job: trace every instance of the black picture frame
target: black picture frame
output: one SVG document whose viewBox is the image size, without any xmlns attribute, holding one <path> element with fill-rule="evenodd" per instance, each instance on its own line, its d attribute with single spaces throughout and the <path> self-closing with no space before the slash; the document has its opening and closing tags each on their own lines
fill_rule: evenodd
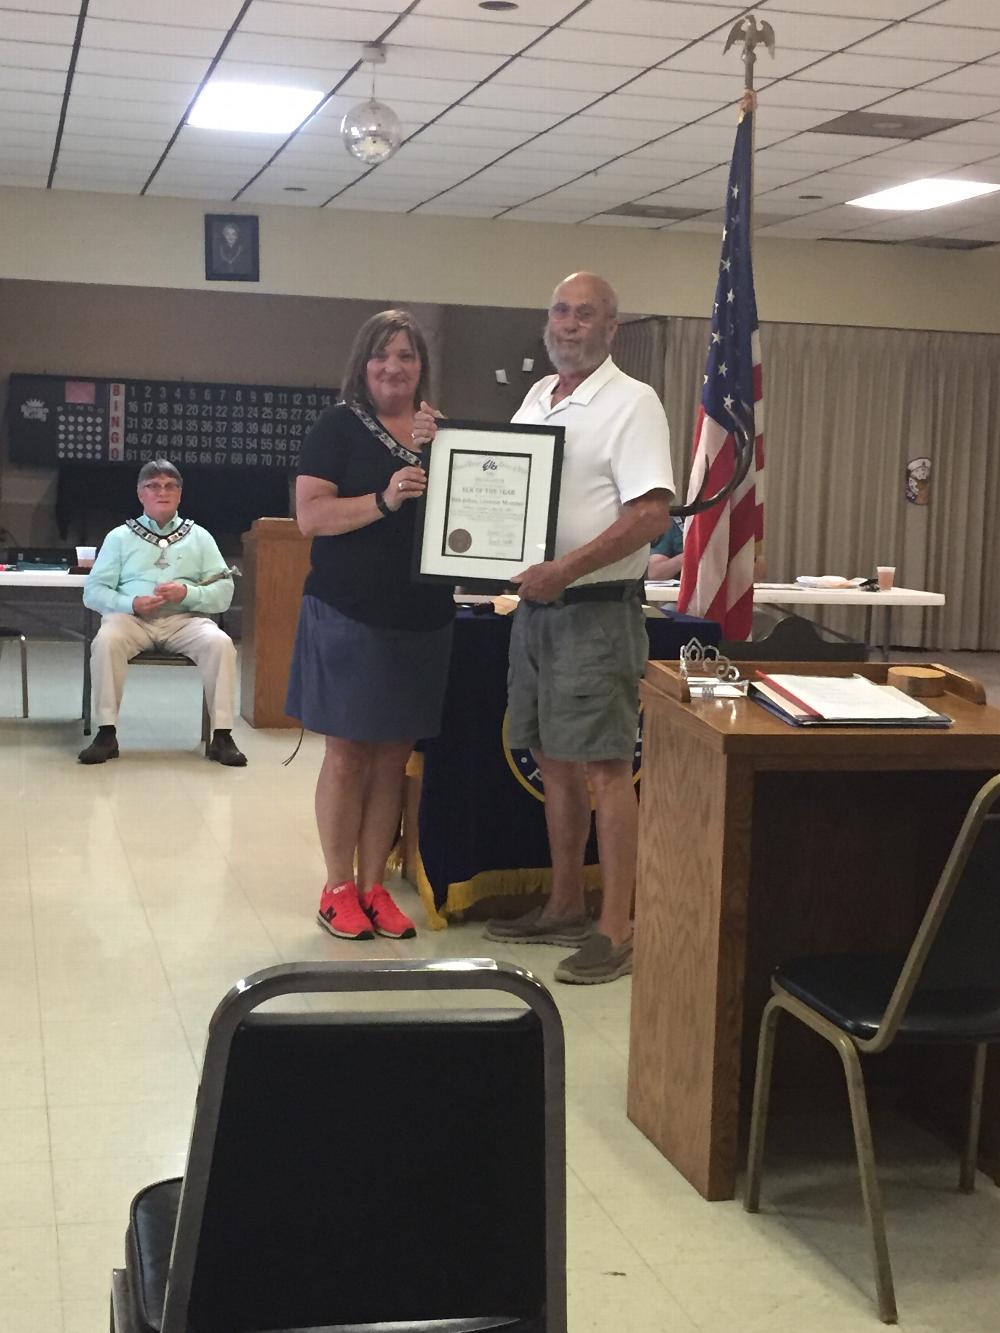
<svg viewBox="0 0 1000 1333">
<path fill-rule="evenodd" d="M 424 448 L 422 460 L 428 475 L 428 488 L 417 504 L 411 574 L 419 582 L 459 585 L 468 590 L 494 594 L 512 586 L 508 580 L 533 563 L 553 559 L 565 434 L 562 426 L 510 423 L 497 424 L 450 418 L 441 422 L 434 442 Z M 470 500 L 456 485 L 456 460 L 468 477 L 481 470 L 495 484 Z M 509 513 L 497 516 L 498 497 L 513 494 Z M 481 533 L 489 527 L 489 540 L 480 540 L 476 519 Z M 505 554 L 490 554 L 490 541 Z M 510 490 L 495 489 L 512 483 Z"/>
<path fill-rule="evenodd" d="M 204 219 L 205 281 L 259 282 L 259 216 L 248 214 L 205 214 Z"/>
</svg>

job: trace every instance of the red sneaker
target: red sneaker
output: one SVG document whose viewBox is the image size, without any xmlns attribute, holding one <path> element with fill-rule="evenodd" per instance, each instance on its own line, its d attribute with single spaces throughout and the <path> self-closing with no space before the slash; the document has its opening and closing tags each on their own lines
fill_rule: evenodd
<svg viewBox="0 0 1000 1333">
<path fill-rule="evenodd" d="M 317 922 L 331 934 L 339 938 L 361 940 L 373 940 L 372 923 L 362 909 L 355 883 L 349 880 L 332 888 L 328 885 L 324 886 L 317 915 Z"/>
<path fill-rule="evenodd" d="M 404 939 L 416 937 L 416 929 L 412 920 L 399 909 L 383 885 L 377 884 L 361 895 L 361 905 L 368 916 L 377 934 L 394 939 Z"/>
</svg>

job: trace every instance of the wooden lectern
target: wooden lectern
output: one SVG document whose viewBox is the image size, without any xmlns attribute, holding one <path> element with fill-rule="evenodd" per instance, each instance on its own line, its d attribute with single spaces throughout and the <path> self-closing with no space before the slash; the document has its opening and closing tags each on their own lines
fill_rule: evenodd
<svg viewBox="0 0 1000 1333">
<path fill-rule="evenodd" d="M 298 721 L 284 714 L 284 702 L 303 585 L 310 563 L 310 540 L 301 535 L 294 518 L 259 518 L 243 537 L 244 575 L 242 588 L 241 717 L 256 728 L 288 728 L 300 726 Z"/>
<path fill-rule="evenodd" d="M 758 1027 L 776 963 L 816 952 L 902 951 L 909 945 L 972 796 L 1000 767 L 1000 710 L 986 706 L 982 685 L 946 668 L 945 694 L 931 703 L 955 721 L 947 730 L 848 728 L 802 729 L 786 724 L 749 699 L 691 699 L 674 663 L 650 662 L 643 685 L 644 735 L 628 1093 L 628 1116 L 708 1200 L 733 1197 L 737 1167 L 741 1090 L 752 1087 Z M 787 1082 L 823 1082 L 804 1029 L 800 1044 L 787 1024 L 778 1047 Z M 829 675 L 863 674 L 884 684 L 887 664 L 738 663 L 751 678 L 755 669 Z M 995 1064 L 988 1085 L 982 1151 L 991 1175 L 997 1172 L 998 1136 L 991 1128 L 1000 1098 Z M 919 1113 L 950 1114 L 947 1102 L 931 1105 L 934 1074 L 925 1067 L 915 1081 Z"/>
</svg>

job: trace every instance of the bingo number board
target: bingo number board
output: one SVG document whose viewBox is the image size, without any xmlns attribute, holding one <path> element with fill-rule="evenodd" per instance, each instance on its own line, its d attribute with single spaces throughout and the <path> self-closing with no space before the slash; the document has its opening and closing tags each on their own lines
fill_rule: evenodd
<svg viewBox="0 0 1000 1333">
<path fill-rule="evenodd" d="M 60 376 L 11 374 L 7 413 L 10 461 L 49 467 L 65 463 L 138 464 L 162 456 L 179 465 L 295 470 L 303 437 L 319 413 L 337 401 L 337 390 L 327 389 L 152 380 L 74 379 Z"/>
</svg>

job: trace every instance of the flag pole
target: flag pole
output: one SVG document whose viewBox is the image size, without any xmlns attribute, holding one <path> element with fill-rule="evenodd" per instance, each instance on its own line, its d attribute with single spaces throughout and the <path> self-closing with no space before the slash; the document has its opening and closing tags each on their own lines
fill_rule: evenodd
<svg viewBox="0 0 1000 1333">
<path fill-rule="evenodd" d="M 757 101 L 754 86 L 754 73 L 756 61 L 756 46 L 763 45 L 773 58 L 775 50 L 775 36 L 773 28 L 766 20 L 758 24 L 756 16 L 751 14 L 735 23 L 730 31 L 724 49 L 724 53 L 743 39 L 744 85 L 745 91 L 740 103 L 740 122 L 744 115 L 756 109 Z M 753 225 L 753 200 L 755 191 L 751 187 L 751 197 L 748 203 L 748 215 L 751 237 Z M 755 158 L 755 149 L 751 151 L 751 182 L 752 186 Z M 756 120 L 753 126 L 755 139 Z"/>
</svg>

